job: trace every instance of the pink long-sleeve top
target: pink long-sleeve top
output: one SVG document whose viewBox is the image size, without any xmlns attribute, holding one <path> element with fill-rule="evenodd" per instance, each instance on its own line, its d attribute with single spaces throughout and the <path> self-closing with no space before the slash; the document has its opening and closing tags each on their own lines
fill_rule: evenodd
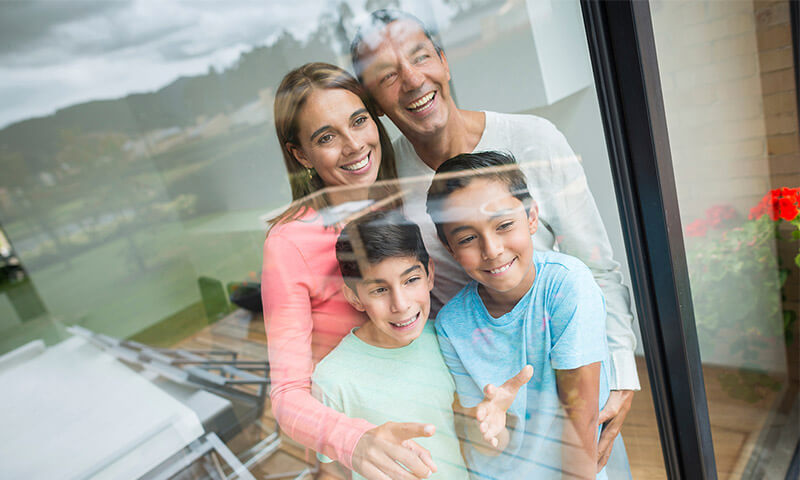
<svg viewBox="0 0 800 480">
<path fill-rule="evenodd" d="M 273 413 L 282 428 L 289 436 L 303 445 L 338 461 L 352 470 L 352 453 L 361 436 L 375 426 L 362 419 L 354 419 L 323 405 L 311 395 L 311 375 L 316 364 L 335 347 L 352 328 L 363 324 L 366 318 L 348 304 L 342 292 L 343 283 L 335 255 L 335 244 L 339 230 L 324 226 L 321 216 L 312 210 L 299 219 L 273 227 L 264 244 L 262 279 L 262 298 L 271 374 L 271 398 Z"/>
</svg>

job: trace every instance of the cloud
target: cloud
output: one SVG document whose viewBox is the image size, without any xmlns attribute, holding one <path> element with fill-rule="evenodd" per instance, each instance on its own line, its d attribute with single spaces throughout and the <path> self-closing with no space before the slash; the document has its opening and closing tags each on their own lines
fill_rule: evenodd
<svg viewBox="0 0 800 480">
<path fill-rule="evenodd" d="M 12 0 L 0 2 L 0 55 L 14 52 L 27 51 L 37 48 L 47 43 L 54 30 L 60 26 L 88 16 L 111 14 L 116 10 L 124 9 L 127 3 L 123 1 L 100 1 L 74 0 L 67 2 L 40 0 Z"/>
<path fill-rule="evenodd" d="M 16 120 L 52 113 L 57 109 L 88 100 L 121 97 L 129 93 L 157 90 L 178 77 L 205 73 L 210 65 L 219 70 L 229 67 L 241 54 L 254 46 L 268 44 L 285 29 L 301 40 L 317 29 L 319 18 L 336 10 L 338 4 L 325 0 L 274 0 L 216 1 L 110 0 L 98 1 L 76 0 L 63 1 L 43 0 L 14 1 L 0 0 L 0 106 L 0 128 Z M 355 15 L 364 15 L 364 0 L 347 0 Z M 430 5 L 420 0 L 404 2 L 426 4 L 423 10 L 430 10 Z"/>
</svg>

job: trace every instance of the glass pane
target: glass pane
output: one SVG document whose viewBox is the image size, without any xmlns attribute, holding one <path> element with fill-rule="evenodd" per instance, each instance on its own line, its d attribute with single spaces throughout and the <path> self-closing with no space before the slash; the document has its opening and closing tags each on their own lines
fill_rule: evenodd
<svg viewBox="0 0 800 480">
<path fill-rule="evenodd" d="M 661 1 L 652 3 L 652 15 L 688 263 L 696 321 L 705 378 L 719 478 L 784 478 L 800 434 L 797 393 L 799 356 L 797 327 L 798 291 L 797 237 L 798 223 L 785 220 L 796 216 L 796 190 L 780 192 L 782 187 L 800 187 L 800 166 L 789 1 L 672 2 Z M 776 192 L 779 199 L 773 220 L 771 192 Z"/>
<path fill-rule="evenodd" d="M 2 2 L 0 26 L 9 41 L 0 54 L 0 126 L 0 375 L 7 407 L 0 420 L 16 436 L 0 439 L 3 477 L 139 477 L 216 478 L 232 474 L 337 477 L 343 464 L 367 474 L 370 461 L 358 456 L 365 429 L 388 422 L 435 422 L 427 416 L 435 406 L 437 434 L 417 441 L 433 453 L 443 479 L 465 477 L 467 468 L 498 478 L 577 472 L 581 465 L 595 468 L 595 424 L 570 437 L 568 416 L 592 414 L 623 397 L 617 392 L 636 390 L 606 471 L 611 478 L 666 478 L 630 287 L 630 279 L 579 2 L 473 0 L 432 2 L 357 0 L 344 2 L 152 4 L 147 2 Z M 492 208 L 497 197 L 514 205 L 493 212 L 516 211 L 525 231 L 495 257 L 486 250 L 471 259 L 449 254 L 424 211 L 433 167 L 454 155 L 474 151 L 510 151 L 521 165 L 538 210 L 521 210 L 506 184 L 478 206 L 479 188 L 464 207 Z M 379 324 L 377 301 L 347 295 L 333 245 L 344 223 L 371 210 L 393 207 L 400 197 L 404 215 L 419 224 L 435 269 L 432 295 L 414 297 L 421 316 Z M 338 69 L 336 87 L 312 88 L 296 110 L 281 81 L 292 69 L 311 62 L 327 62 L 353 72 L 349 45 L 370 11 L 392 6 L 417 16 L 445 51 L 440 57 L 415 20 L 405 19 L 398 36 L 362 37 L 363 59 L 391 53 L 384 76 L 365 67 L 363 79 L 383 115 L 343 85 Z M 507 343 L 472 345 L 472 338 L 504 340 L 489 322 L 469 331 L 468 342 L 452 347 L 460 358 L 487 351 L 492 360 L 476 366 L 504 373 L 468 382 L 438 351 L 445 335 L 413 330 L 427 308 L 430 318 L 473 277 L 483 286 L 474 289 L 476 307 L 463 313 L 478 321 L 524 301 L 532 305 Z M 503 415 L 510 442 L 496 459 L 477 457 L 469 389 L 503 381 L 526 363 L 535 364 L 533 379 L 520 388 L 530 408 L 513 403 Z M 534 279 L 555 277 L 551 265 L 573 268 L 563 282 L 577 293 L 560 297 L 553 289 L 530 295 L 477 297 L 506 290 L 492 279 L 519 272 L 521 293 L 534 292 Z M 345 337 L 371 351 L 372 356 L 321 377 L 318 362 Z M 424 368 L 402 356 L 388 367 L 386 338 L 424 347 Z M 376 122 L 381 122 L 392 139 L 400 182 L 388 168 L 390 145 L 382 142 Z M 446 129 L 459 145 L 429 156 Z M 347 405 L 330 390 L 339 387 L 357 392 Z M 569 301 L 584 314 L 556 312 L 554 305 Z M 567 386 L 588 374 L 577 397 Z M 518 365 L 506 361 L 510 351 L 524 352 Z M 320 465 L 316 452 L 338 462 Z M 319 401 L 352 417 L 345 420 Z"/>
</svg>

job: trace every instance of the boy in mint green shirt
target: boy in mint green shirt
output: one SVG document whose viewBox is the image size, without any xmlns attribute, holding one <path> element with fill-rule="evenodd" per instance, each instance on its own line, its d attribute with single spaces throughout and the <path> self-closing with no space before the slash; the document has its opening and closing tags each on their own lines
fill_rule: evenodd
<svg viewBox="0 0 800 480">
<path fill-rule="evenodd" d="M 466 480 L 468 476 L 455 430 L 453 409 L 455 383 L 441 355 L 433 325 L 427 323 L 430 306 L 430 291 L 433 286 L 433 266 L 425 249 L 418 227 L 396 213 L 376 212 L 350 224 L 344 229 L 336 244 L 336 254 L 345 281 L 344 294 L 350 304 L 370 317 L 362 327 L 354 329 L 317 366 L 312 376 L 312 393 L 325 404 L 352 417 L 363 418 L 377 425 L 387 422 L 416 422 L 434 425 L 435 434 L 414 440 L 430 453 L 436 467 L 430 478 Z M 319 455 L 320 461 L 331 462 L 329 458 Z M 364 478 L 353 472 L 353 478 Z"/>
</svg>

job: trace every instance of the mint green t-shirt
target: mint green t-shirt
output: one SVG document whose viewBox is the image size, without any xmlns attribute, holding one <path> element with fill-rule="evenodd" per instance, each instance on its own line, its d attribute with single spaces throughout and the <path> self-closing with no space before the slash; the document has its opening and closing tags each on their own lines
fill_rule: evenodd
<svg viewBox="0 0 800 480">
<path fill-rule="evenodd" d="M 364 419 L 378 425 L 389 421 L 431 423 L 437 428 L 433 437 L 413 439 L 431 453 L 438 470 L 431 478 L 447 480 L 468 478 L 455 430 L 452 407 L 455 389 L 455 383 L 441 355 L 433 325 L 429 321 L 420 337 L 405 347 L 390 349 L 369 345 L 354 335 L 355 328 L 316 367 L 312 376 L 312 392 L 322 403 L 351 417 Z M 327 457 L 319 455 L 320 461 L 329 462 Z M 353 479 L 363 479 L 358 474 L 353 473 Z"/>
</svg>

